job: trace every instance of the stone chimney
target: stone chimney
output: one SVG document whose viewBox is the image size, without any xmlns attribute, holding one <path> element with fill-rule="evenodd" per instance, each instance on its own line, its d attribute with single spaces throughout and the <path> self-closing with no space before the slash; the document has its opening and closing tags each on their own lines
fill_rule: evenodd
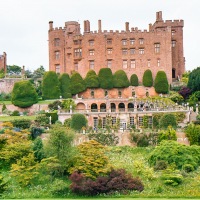
<svg viewBox="0 0 200 200">
<path fill-rule="evenodd" d="M 125 25 L 125 31 L 128 32 L 129 32 L 129 22 L 126 22 Z"/>
<path fill-rule="evenodd" d="M 101 21 L 102 20 L 98 20 L 98 32 L 102 32 Z"/>
<path fill-rule="evenodd" d="M 53 21 L 49 21 L 49 30 L 52 30 L 53 28 Z"/>
<path fill-rule="evenodd" d="M 162 16 L 162 11 L 158 11 L 160 12 L 156 12 L 156 21 L 163 21 Z"/>
<path fill-rule="evenodd" d="M 89 33 L 90 31 L 90 24 L 89 20 L 85 20 L 84 23 L 84 31 L 85 33 Z"/>
</svg>

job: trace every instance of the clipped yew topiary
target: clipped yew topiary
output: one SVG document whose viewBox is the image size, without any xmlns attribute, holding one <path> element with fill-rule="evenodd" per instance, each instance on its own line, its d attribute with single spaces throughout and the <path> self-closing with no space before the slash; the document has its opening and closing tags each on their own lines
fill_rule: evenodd
<svg viewBox="0 0 200 200">
<path fill-rule="evenodd" d="M 86 117 L 82 114 L 76 114 L 72 115 L 71 121 L 71 125 L 70 123 L 72 129 L 77 130 L 79 130 L 79 132 L 82 128 L 87 126 L 87 121 Z"/>
<path fill-rule="evenodd" d="M 138 86 L 139 85 L 138 76 L 136 74 L 132 74 L 131 78 L 130 79 L 130 85 L 133 86 Z"/>
<path fill-rule="evenodd" d="M 123 70 L 119 70 L 115 72 L 113 76 L 113 87 L 116 88 L 124 88 L 129 86 L 130 84 L 130 83 L 126 74 Z"/>
<path fill-rule="evenodd" d="M 155 90 L 157 93 L 161 93 L 165 94 L 169 92 L 169 86 L 166 74 L 164 71 L 158 71 L 155 78 L 155 82 L 154 84 Z"/>
<path fill-rule="evenodd" d="M 74 72 L 71 77 L 71 82 L 70 87 L 71 93 L 74 94 L 72 95 L 77 94 L 84 91 L 86 89 L 85 82 L 79 73 L 75 72 Z"/>
<path fill-rule="evenodd" d="M 142 81 L 144 86 L 147 87 L 152 87 L 153 85 L 153 79 L 151 69 L 150 71 L 149 69 L 145 71 L 143 76 L 143 80 Z"/>
<path fill-rule="evenodd" d="M 62 98 L 70 98 L 72 97 L 70 89 L 70 78 L 68 74 L 67 73 L 63 73 L 59 78 L 60 86 L 61 94 Z"/>
<path fill-rule="evenodd" d="M 113 77 L 112 72 L 110 68 L 101 68 L 98 75 L 100 86 L 100 88 L 105 89 L 112 89 L 113 87 Z"/>
<path fill-rule="evenodd" d="M 42 98 L 45 99 L 57 99 L 59 98 L 61 94 L 60 90 L 60 86 L 57 74 L 55 72 L 51 71 L 44 73 L 44 75 L 42 85 Z"/>
<path fill-rule="evenodd" d="M 36 92 L 34 87 L 33 86 L 30 81 L 19 81 L 21 82 L 16 82 L 13 89 L 12 94 L 12 98 L 11 100 L 14 105 L 22 108 L 29 107 L 38 102 L 38 96 Z"/>
<path fill-rule="evenodd" d="M 99 86 L 99 80 L 97 75 L 95 71 L 93 70 L 89 70 L 85 78 L 85 84 L 87 88 L 98 88 Z"/>
</svg>

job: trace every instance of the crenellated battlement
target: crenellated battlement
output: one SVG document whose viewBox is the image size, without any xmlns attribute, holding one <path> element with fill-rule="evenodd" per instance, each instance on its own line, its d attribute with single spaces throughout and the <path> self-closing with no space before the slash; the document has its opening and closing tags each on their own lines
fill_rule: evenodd
<svg viewBox="0 0 200 200">
<path fill-rule="evenodd" d="M 156 21 L 153 26 L 157 26 L 155 27 L 160 26 L 165 27 L 169 26 L 174 27 L 181 27 L 179 26 L 183 27 L 184 25 L 184 20 L 165 20 L 161 21 Z"/>
</svg>

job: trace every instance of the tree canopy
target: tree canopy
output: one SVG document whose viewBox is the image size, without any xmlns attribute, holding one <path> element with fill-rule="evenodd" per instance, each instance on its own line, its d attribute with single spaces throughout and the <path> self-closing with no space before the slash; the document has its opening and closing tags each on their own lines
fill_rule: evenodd
<svg viewBox="0 0 200 200">
<path fill-rule="evenodd" d="M 189 75 L 188 85 L 187 85 L 193 92 L 198 91 L 200 90 L 200 67 L 195 68 L 197 69 L 192 70 L 192 71 Z"/>
</svg>

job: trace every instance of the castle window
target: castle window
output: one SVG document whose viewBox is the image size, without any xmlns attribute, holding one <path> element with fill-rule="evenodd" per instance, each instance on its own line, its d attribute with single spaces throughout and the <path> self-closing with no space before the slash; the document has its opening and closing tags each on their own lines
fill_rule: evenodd
<svg viewBox="0 0 200 200">
<path fill-rule="evenodd" d="M 108 90 L 104 90 L 104 96 L 107 97 L 108 95 Z"/>
<path fill-rule="evenodd" d="M 122 91 L 120 90 L 118 90 L 118 97 L 121 98 L 122 96 Z"/>
<path fill-rule="evenodd" d="M 130 124 L 130 127 L 133 127 L 134 125 L 134 117 L 130 117 L 130 122 L 129 120 Z"/>
<path fill-rule="evenodd" d="M 131 56 L 133 54 L 135 54 L 135 48 L 131 48 L 130 51 Z"/>
<path fill-rule="evenodd" d="M 77 71 L 78 71 L 78 63 L 74 63 L 74 70 Z"/>
<path fill-rule="evenodd" d="M 74 45 L 80 45 L 81 44 L 81 40 L 74 40 Z"/>
<path fill-rule="evenodd" d="M 122 49 L 122 55 L 127 55 L 128 54 L 128 50 L 126 49 Z"/>
<path fill-rule="evenodd" d="M 98 118 L 97 117 L 93 117 L 94 127 L 96 130 L 98 127 Z"/>
<path fill-rule="evenodd" d="M 94 98 L 94 90 L 93 88 L 90 92 L 92 98 Z"/>
<path fill-rule="evenodd" d="M 139 39 L 139 44 L 144 44 L 144 39 L 142 38 Z"/>
<path fill-rule="evenodd" d="M 54 41 L 54 46 L 59 46 L 60 44 L 60 39 L 59 38 L 55 38 Z"/>
<path fill-rule="evenodd" d="M 127 45 L 127 40 L 125 39 L 122 40 L 122 45 Z"/>
<path fill-rule="evenodd" d="M 81 57 L 82 55 L 82 49 L 74 49 L 74 56 L 77 57 Z"/>
<path fill-rule="evenodd" d="M 130 63 L 131 68 L 135 68 L 136 66 L 136 61 L 135 60 L 131 60 Z"/>
<path fill-rule="evenodd" d="M 123 66 L 123 68 L 127 68 L 128 66 L 128 61 L 127 60 L 123 60 L 123 64 L 122 62 Z"/>
<path fill-rule="evenodd" d="M 89 40 L 89 45 L 92 46 L 94 45 L 94 40 Z"/>
<path fill-rule="evenodd" d="M 90 69 L 94 69 L 94 60 L 90 60 L 89 63 L 89 67 Z"/>
<path fill-rule="evenodd" d="M 176 41 L 174 40 L 172 40 L 172 47 L 175 47 L 176 45 Z"/>
<path fill-rule="evenodd" d="M 172 30 L 171 34 L 172 32 L 172 36 L 175 35 L 176 31 L 174 30 Z"/>
<path fill-rule="evenodd" d="M 60 52 L 59 51 L 55 51 L 55 59 L 58 60 L 60 59 Z"/>
<path fill-rule="evenodd" d="M 110 49 L 107 49 L 107 54 L 112 54 L 112 48 L 108 48 Z"/>
<path fill-rule="evenodd" d="M 110 45 L 112 44 L 112 39 L 107 39 L 107 44 Z"/>
<path fill-rule="evenodd" d="M 130 39 L 130 45 L 134 45 L 135 41 L 135 39 Z"/>
<path fill-rule="evenodd" d="M 139 50 L 139 54 L 144 54 L 144 48 L 140 48 Z"/>
<path fill-rule="evenodd" d="M 107 60 L 107 67 L 110 68 L 111 68 L 112 64 L 112 60 Z"/>
<path fill-rule="evenodd" d="M 157 59 L 157 66 L 160 67 L 160 59 Z"/>
<path fill-rule="evenodd" d="M 57 74 L 60 73 L 60 65 L 56 65 L 55 68 L 55 70 Z"/>
<path fill-rule="evenodd" d="M 151 61 L 149 58 L 147 61 L 147 66 L 150 67 L 151 63 L 150 65 Z"/>
<path fill-rule="evenodd" d="M 92 48 L 90 51 L 89 49 L 89 54 L 90 56 L 94 55 L 94 50 Z"/>
<path fill-rule="evenodd" d="M 160 43 L 155 43 L 154 45 L 155 49 L 155 53 L 160 53 Z"/>
</svg>

